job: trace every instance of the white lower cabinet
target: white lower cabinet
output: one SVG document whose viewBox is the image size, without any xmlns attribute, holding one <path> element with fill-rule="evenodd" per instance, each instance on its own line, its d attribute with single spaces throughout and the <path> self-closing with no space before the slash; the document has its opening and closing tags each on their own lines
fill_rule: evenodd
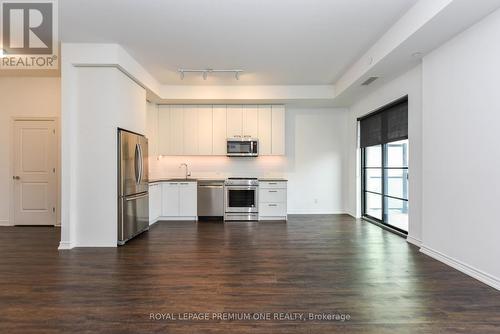
<svg viewBox="0 0 500 334">
<path fill-rule="evenodd" d="M 150 225 L 154 224 L 159 218 L 162 214 L 162 185 L 159 183 L 154 183 L 149 185 L 149 217 Z"/>
<path fill-rule="evenodd" d="M 197 217 L 197 182 L 180 182 L 179 185 L 179 216 L 184 217 Z"/>
<path fill-rule="evenodd" d="M 162 185 L 162 200 L 161 198 L 162 206 L 162 219 L 171 219 L 169 220 L 181 219 L 196 220 L 197 212 L 197 182 L 164 182 Z"/>
<path fill-rule="evenodd" d="M 259 220 L 287 220 L 287 181 L 259 181 Z"/>
<path fill-rule="evenodd" d="M 179 217 L 179 182 L 167 182 L 162 184 L 162 217 Z"/>
</svg>

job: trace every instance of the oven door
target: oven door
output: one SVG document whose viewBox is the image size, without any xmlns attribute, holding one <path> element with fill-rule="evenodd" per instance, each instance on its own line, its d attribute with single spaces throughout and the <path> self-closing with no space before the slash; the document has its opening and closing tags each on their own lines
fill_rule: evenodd
<svg viewBox="0 0 500 334">
<path fill-rule="evenodd" d="M 226 213 L 258 213 L 258 186 L 226 186 L 225 197 L 225 209 Z"/>
<path fill-rule="evenodd" d="M 231 156 L 236 157 L 240 156 L 247 157 L 254 157 L 258 156 L 258 140 L 235 140 L 227 139 L 227 156 Z"/>
</svg>

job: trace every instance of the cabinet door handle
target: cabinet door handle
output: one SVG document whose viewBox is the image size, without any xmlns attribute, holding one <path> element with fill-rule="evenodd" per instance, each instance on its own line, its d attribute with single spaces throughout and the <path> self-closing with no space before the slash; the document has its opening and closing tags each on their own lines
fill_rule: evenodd
<svg viewBox="0 0 500 334">
<path fill-rule="evenodd" d="M 273 182 L 274 183 L 269 183 L 269 185 L 277 185 L 277 183 Z"/>
<path fill-rule="evenodd" d="M 267 206 L 272 207 L 277 207 L 277 204 L 270 204 Z"/>
<path fill-rule="evenodd" d="M 279 191 L 275 190 L 269 190 L 269 193 L 276 193 Z"/>
<path fill-rule="evenodd" d="M 171 185 L 177 185 L 179 183 L 168 183 Z"/>
</svg>

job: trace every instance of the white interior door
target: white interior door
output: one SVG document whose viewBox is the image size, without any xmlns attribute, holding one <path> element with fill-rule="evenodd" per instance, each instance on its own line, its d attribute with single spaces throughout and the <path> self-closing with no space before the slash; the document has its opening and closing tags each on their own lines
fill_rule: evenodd
<svg viewBox="0 0 500 334">
<path fill-rule="evenodd" d="M 50 120 L 30 121 L 21 120 L 14 123 L 14 175 L 14 225 L 56 225 L 57 182 L 56 176 L 57 154 L 57 141 L 55 131 L 55 122 Z"/>
</svg>

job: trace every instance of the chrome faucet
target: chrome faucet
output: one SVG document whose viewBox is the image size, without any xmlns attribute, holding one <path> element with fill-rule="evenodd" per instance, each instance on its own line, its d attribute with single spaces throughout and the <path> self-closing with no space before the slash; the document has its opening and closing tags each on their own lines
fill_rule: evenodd
<svg viewBox="0 0 500 334">
<path fill-rule="evenodd" d="M 187 180 L 190 175 L 191 177 L 191 171 L 190 173 L 189 168 L 187 163 L 183 163 L 180 165 L 180 169 L 181 167 L 185 167 L 185 179 Z"/>
</svg>

